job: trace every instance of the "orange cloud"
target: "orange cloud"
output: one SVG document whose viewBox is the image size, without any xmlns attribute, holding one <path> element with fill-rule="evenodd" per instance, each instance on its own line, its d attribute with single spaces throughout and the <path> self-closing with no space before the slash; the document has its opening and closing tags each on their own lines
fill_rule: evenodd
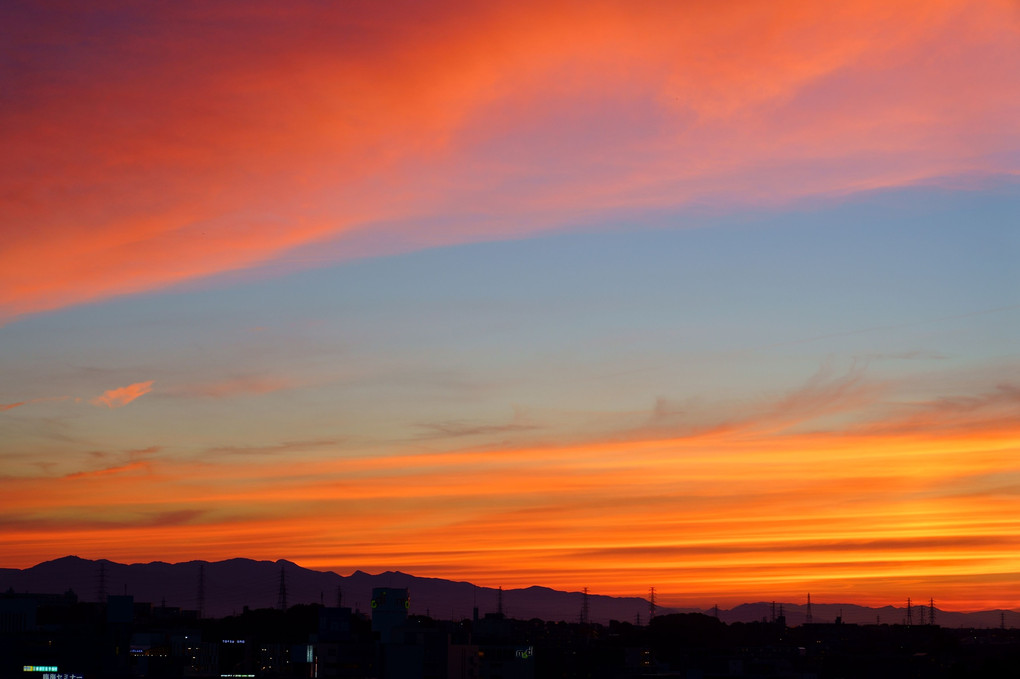
<svg viewBox="0 0 1020 679">
<path fill-rule="evenodd" d="M 0 195 L 0 319 L 272 264 L 292 267 L 447 243 L 519 236 L 613 211 L 680 208 L 694 201 L 725 204 L 771 202 L 917 183 L 946 176 L 1015 173 L 1007 158 L 1020 142 L 1020 44 L 1017 14 L 1011 2 L 855 2 L 836 9 L 803 0 L 782 2 L 559 5 L 534 2 L 412 5 L 385 14 L 375 5 L 294 4 L 283 14 L 265 5 L 197 6 L 134 10 L 124 22 L 91 22 L 89 6 L 67 7 L 59 22 L 12 16 L 15 59 L 1 75 L 15 104 L 0 112 L 0 142 L 5 150 Z M 106 26 L 102 35 L 81 35 L 84 26 Z"/>
<path fill-rule="evenodd" d="M 127 386 L 106 391 L 102 395 L 89 400 L 94 405 L 104 405 L 109 408 L 118 408 L 126 405 L 143 395 L 147 394 L 151 391 L 154 380 L 136 383 Z"/>
<path fill-rule="evenodd" d="M 17 402 L 9 404 L 0 404 L 0 412 L 1 412 L 29 404 L 52 402 L 57 402 L 66 400 L 70 397 L 64 396 L 59 396 L 57 397 L 42 397 L 26 400 L 28 401 Z"/>
</svg>

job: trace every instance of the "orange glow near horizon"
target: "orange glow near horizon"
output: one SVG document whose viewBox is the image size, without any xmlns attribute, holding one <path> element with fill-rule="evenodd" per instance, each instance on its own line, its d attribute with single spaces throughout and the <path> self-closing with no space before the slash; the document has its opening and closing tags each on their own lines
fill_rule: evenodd
<svg viewBox="0 0 1020 679">
<path fill-rule="evenodd" d="M 537 584 L 573 590 L 582 585 L 602 594 L 633 595 L 654 583 L 664 605 L 734 604 L 756 597 L 797 599 L 810 590 L 815 600 L 885 605 L 920 587 L 916 597 L 933 595 L 944 609 L 969 610 L 991 605 L 1016 609 L 1020 523 L 1009 481 L 1020 475 L 1020 431 L 1013 422 L 981 435 L 908 431 L 882 435 L 847 432 L 804 434 L 739 432 L 658 440 L 610 441 L 550 447 L 338 459 L 205 461 L 152 459 L 57 479 L 29 478 L 2 481 L 8 519 L 2 545 L 10 566 L 26 567 L 73 549 L 78 555 L 128 561 L 287 557 L 308 568 L 338 571 L 400 569 L 417 575 L 464 579 L 486 586 L 521 587 Z M 988 588 L 970 591 L 983 581 L 1000 593 L 989 597 Z"/>
</svg>

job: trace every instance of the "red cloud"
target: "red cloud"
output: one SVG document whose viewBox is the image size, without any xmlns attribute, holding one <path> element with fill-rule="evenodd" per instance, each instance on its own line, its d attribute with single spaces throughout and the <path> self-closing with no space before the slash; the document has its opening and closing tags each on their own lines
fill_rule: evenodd
<svg viewBox="0 0 1020 679">
<path fill-rule="evenodd" d="M 94 405 L 104 405 L 110 408 L 115 408 L 124 406 L 145 394 L 150 392 L 154 381 L 149 381 L 136 383 L 123 387 L 106 391 L 103 395 L 89 400 Z"/>
</svg>

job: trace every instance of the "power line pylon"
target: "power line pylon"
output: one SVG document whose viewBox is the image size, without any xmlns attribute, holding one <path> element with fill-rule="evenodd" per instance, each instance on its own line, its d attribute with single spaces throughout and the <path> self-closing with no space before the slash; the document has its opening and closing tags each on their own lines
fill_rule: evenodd
<svg viewBox="0 0 1020 679">
<path fill-rule="evenodd" d="M 97 595 L 97 601 L 101 603 L 105 602 L 107 597 L 106 584 L 106 565 L 104 561 L 101 561 L 99 565 L 100 567 L 98 576 Z"/>
<path fill-rule="evenodd" d="M 197 597 L 198 617 L 203 618 L 204 616 L 205 600 L 205 585 L 204 564 L 200 564 L 198 572 Z"/>
<path fill-rule="evenodd" d="M 287 594 L 285 573 L 285 569 L 283 565 L 281 565 L 279 584 L 278 599 L 277 605 L 280 610 L 287 610 Z"/>
</svg>

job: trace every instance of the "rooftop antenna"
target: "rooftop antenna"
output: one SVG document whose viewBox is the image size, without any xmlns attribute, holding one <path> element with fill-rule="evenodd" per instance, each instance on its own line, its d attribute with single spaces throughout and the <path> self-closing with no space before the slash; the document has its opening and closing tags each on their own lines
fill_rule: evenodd
<svg viewBox="0 0 1020 679">
<path fill-rule="evenodd" d="M 912 611 L 911 600 L 908 596 L 907 602 L 906 615 L 906 622 L 907 626 L 912 626 Z"/>
<path fill-rule="evenodd" d="M 651 621 L 655 616 L 656 609 L 655 596 L 655 588 L 651 586 L 650 591 L 649 603 L 650 605 L 649 624 Z"/>
<path fill-rule="evenodd" d="M 281 610 L 287 610 L 287 594 L 285 574 L 285 569 L 283 565 L 281 565 L 280 573 L 278 597 L 277 607 Z"/>
<path fill-rule="evenodd" d="M 929 624 L 933 626 L 935 625 L 936 614 L 936 610 L 934 604 L 933 597 L 931 597 L 929 607 Z"/>
<path fill-rule="evenodd" d="M 811 600 L 810 593 L 808 593 L 807 598 L 806 612 L 805 621 L 806 624 L 813 624 L 813 618 Z"/>
<path fill-rule="evenodd" d="M 587 625 L 589 621 L 589 605 L 588 588 L 584 586 L 583 590 L 582 605 L 580 620 L 582 625 Z"/>
<path fill-rule="evenodd" d="M 198 572 L 197 598 L 198 612 L 198 617 L 200 618 L 204 617 L 205 599 L 205 585 L 204 564 L 200 564 Z"/>
</svg>

